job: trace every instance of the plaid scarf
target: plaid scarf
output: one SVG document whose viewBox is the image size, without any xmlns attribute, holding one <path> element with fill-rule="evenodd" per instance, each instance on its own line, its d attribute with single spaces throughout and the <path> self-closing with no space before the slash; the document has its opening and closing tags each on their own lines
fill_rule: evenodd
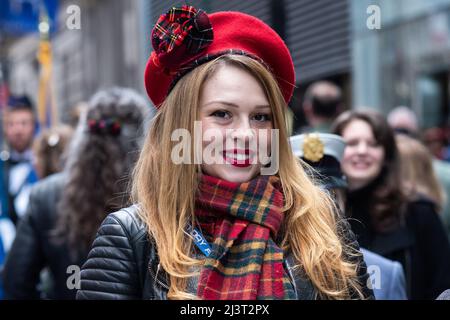
<svg viewBox="0 0 450 320">
<path fill-rule="evenodd" d="M 197 294 L 199 298 L 218 300 L 292 299 L 296 296 L 283 265 L 283 252 L 274 241 L 283 219 L 282 207 L 285 200 L 280 189 L 279 178 L 272 176 L 260 176 L 246 183 L 234 183 L 203 175 L 199 187 L 199 193 L 196 199 L 196 217 L 201 231 L 205 237 L 212 245 L 212 253 L 207 257 L 200 276 Z"/>
</svg>

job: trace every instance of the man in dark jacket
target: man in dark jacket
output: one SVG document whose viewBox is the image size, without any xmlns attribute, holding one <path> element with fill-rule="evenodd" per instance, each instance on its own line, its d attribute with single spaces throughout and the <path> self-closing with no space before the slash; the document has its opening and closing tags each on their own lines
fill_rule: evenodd
<svg viewBox="0 0 450 320">
<path fill-rule="evenodd" d="M 63 173 L 58 173 L 43 180 L 34 186 L 31 192 L 27 212 L 18 225 L 17 235 L 6 261 L 4 272 L 4 290 L 6 299 L 38 299 L 43 297 L 54 299 L 74 299 L 77 287 L 76 278 L 77 267 L 81 265 L 86 257 L 72 257 L 66 245 L 53 236 L 57 215 L 57 204 L 60 197 L 60 192 L 63 187 L 65 177 Z M 53 284 L 44 297 L 39 289 L 41 271 L 47 266 L 49 270 Z"/>
<path fill-rule="evenodd" d="M 31 148 L 35 130 L 35 117 L 32 104 L 28 97 L 24 96 L 18 97 L 11 96 L 9 100 L 6 111 L 4 114 L 4 125 L 3 125 L 5 141 L 7 145 L 8 149 L 2 150 L 0 158 L 0 168 L 2 172 L 1 190 L 2 208 L 2 215 L 6 215 L 16 224 L 21 215 L 25 213 L 30 188 L 38 179 L 32 164 L 32 153 Z"/>
<path fill-rule="evenodd" d="M 11 96 L 3 115 L 3 129 L 5 146 L 0 153 L 0 276 L 3 269 L 4 261 L 15 235 L 15 225 L 20 217 L 24 214 L 28 202 L 28 198 L 31 186 L 38 179 L 32 164 L 32 158 L 31 147 L 35 130 L 35 119 L 32 104 L 26 96 L 19 97 Z M 0 280 L 0 299 L 2 296 L 2 284 Z"/>
</svg>

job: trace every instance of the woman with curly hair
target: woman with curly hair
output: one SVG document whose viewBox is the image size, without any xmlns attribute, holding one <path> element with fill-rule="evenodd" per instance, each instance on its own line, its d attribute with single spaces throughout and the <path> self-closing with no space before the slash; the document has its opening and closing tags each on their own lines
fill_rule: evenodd
<svg viewBox="0 0 450 320">
<path fill-rule="evenodd" d="M 148 61 L 145 73 L 147 93 L 158 110 L 149 130 L 134 173 L 132 184 L 134 205 L 109 215 L 102 224 L 81 274 L 81 287 L 76 296 L 80 299 L 361 299 L 372 297 L 372 292 L 367 287 L 367 275 L 361 256 L 337 212 L 330 197 L 310 180 L 290 148 L 285 126 L 285 112 L 293 91 L 295 80 L 292 58 L 284 42 L 272 29 L 257 18 L 238 12 L 220 12 L 209 14 L 189 6 L 182 6 L 161 16 L 152 33 L 154 51 Z M 271 150 L 268 162 L 261 150 Z"/>
<path fill-rule="evenodd" d="M 33 142 L 33 149 L 34 157 L 33 162 L 36 172 L 40 179 L 42 179 L 48 176 L 61 171 L 64 166 L 64 161 L 66 156 L 66 150 L 69 144 L 73 134 L 73 128 L 67 125 L 59 125 L 55 127 L 43 130 Z"/>
<path fill-rule="evenodd" d="M 48 267 L 52 282 L 51 288 L 46 288 L 46 298 L 57 299 L 74 299 L 78 286 L 76 273 L 86 259 L 90 247 L 99 226 L 109 212 L 113 212 L 127 203 L 128 197 L 127 186 L 132 167 L 136 161 L 142 136 L 145 117 L 148 109 L 145 100 L 132 89 L 113 88 L 98 92 L 93 96 L 85 113 L 81 118 L 70 147 L 66 165 L 62 173 L 50 176 L 36 185 L 30 194 L 30 202 L 26 215 L 18 228 L 17 235 L 7 260 L 4 272 L 5 294 L 6 299 L 30 299 L 42 297 L 42 292 L 38 291 L 39 275 L 44 268 Z"/>
<path fill-rule="evenodd" d="M 433 202 L 412 192 L 411 188 L 405 189 L 406 177 L 402 177 L 402 167 L 408 166 L 410 162 L 417 159 L 400 157 L 394 134 L 384 117 L 379 113 L 369 110 L 356 110 L 343 113 L 334 122 L 333 132 L 343 137 L 347 144 L 341 164 L 343 171 L 347 178 L 349 188 L 346 211 L 353 229 L 361 246 L 392 260 L 399 261 L 405 270 L 408 299 L 435 299 L 441 292 L 450 287 L 450 246 L 443 227 Z"/>
</svg>

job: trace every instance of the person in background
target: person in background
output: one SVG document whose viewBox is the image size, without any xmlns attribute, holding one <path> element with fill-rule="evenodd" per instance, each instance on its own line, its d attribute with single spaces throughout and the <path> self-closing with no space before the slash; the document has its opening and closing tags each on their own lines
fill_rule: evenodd
<svg viewBox="0 0 450 320">
<path fill-rule="evenodd" d="M 437 202 L 441 207 L 442 217 L 445 224 L 448 236 L 450 240 L 450 164 L 435 156 L 442 156 L 441 148 L 442 144 L 439 142 L 443 139 L 440 129 L 431 129 L 426 132 L 424 142 L 426 147 L 432 151 L 432 163 L 434 173 L 443 189 L 444 194 L 442 196 L 442 192 L 435 192 L 431 199 L 436 197 Z M 416 115 L 410 108 L 404 107 L 397 107 L 388 114 L 388 123 L 393 130 L 398 133 L 403 133 L 413 138 L 419 139 L 420 137 L 418 121 Z M 404 164 L 408 166 L 409 161 Z M 448 201 L 441 201 L 445 198 Z"/>
<path fill-rule="evenodd" d="M 59 125 L 55 127 L 43 130 L 34 140 L 32 149 L 33 151 L 33 165 L 40 180 L 48 176 L 61 171 L 63 167 L 66 154 L 65 153 L 73 133 L 72 127 L 65 125 Z M 41 280 L 40 291 L 42 291 L 44 296 L 52 284 L 52 280 L 48 268 L 45 268 L 41 273 Z"/>
<path fill-rule="evenodd" d="M 70 147 L 66 165 L 63 172 L 52 175 L 41 181 L 33 187 L 27 212 L 18 227 L 17 235 L 7 259 L 4 271 L 5 299 L 37 299 L 43 297 L 38 287 L 42 270 L 47 266 L 52 280 L 52 288 L 46 288 L 46 299 L 74 299 L 79 283 L 75 282 L 79 275 L 74 275 L 84 262 L 99 225 L 108 213 L 124 205 L 128 199 L 127 185 L 130 173 L 139 152 L 144 121 L 147 113 L 147 104 L 141 96 L 131 89 L 113 88 L 98 92 L 90 100 L 87 111 L 81 118 Z"/>
<path fill-rule="evenodd" d="M 444 160 L 444 146 L 445 136 L 444 131 L 440 128 L 431 128 L 426 130 L 423 136 L 424 143 L 431 152 L 434 157 L 433 162 L 433 166 L 440 183 L 443 187 L 446 195 L 447 201 L 443 209 L 443 217 L 447 228 L 447 232 L 450 240 L 450 163 Z"/>
<path fill-rule="evenodd" d="M 433 166 L 437 177 L 439 181 L 442 186 L 445 193 L 445 198 L 446 200 L 443 208 L 442 209 L 442 216 L 444 220 L 449 238 L 450 240 L 450 163 L 437 159 L 433 159 Z"/>
<path fill-rule="evenodd" d="M 295 156 L 303 160 L 306 164 L 306 169 L 312 177 L 316 177 L 318 183 L 331 193 L 341 211 L 345 212 L 345 197 L 347 186 L 346 178 L 341 169 L 341 161 L 345 147 L 345 141 L 338 135 L 322 133 L 312 133 L 293 136 L 290 139 L 290 143 Z M 377 300 L 406 300 L 405 278 L 403 269 L 400 263 L 395 261 L 390 260 L 361 247 L 361 252 L 367 265 L 369 274 L 371 278 L 370 286 L 373 290 Z"/>
<path fill-rule="evenodd" d="M 333 126 L 333 132 L 342 136 L 346 143 L 342 164 L 342 169 L 347 178 L 349 189 L 347 198 L 346 213 L 361 246 L 390 259 L 401 262 L 406 276 L 408 299 L 434 299 L 444 290 L 450 286 L 450 245 L 443 226 L 433 203 L 424 199 L 411 199 L 404 194 L 401 176 L 399 152 L 395 142 L 394 133 L 383 116 L 373 110 L 356 110 L 345 112 L 337 118 Z"/>
<path fill-rule="evenodd" d="M 19 219 L 25 212 L 28 200 L 29 192 L 32 184 L 39 180 L 33 168 L 32 163 L 33 154 L 31 149 L 36 126 L 36 122 L 32 104 L 28 97 L 24 96 L 10 96 L 6 110 L 5 110 L 3 127 L 5 140 L 7 144 L 8 149 L 1 152 L 0 163 L 0 167 L 3 176 L 2 187 L 2 214 L 6 215 L 16 224 Z"/>
<path fill-rule="evenodd" d="M 64 125 L 59 125 L 53 128 L 46 129 L 39 134 L 34 141 L 33 146 L 34 159 L 33 164 L 40 179 L 42 179 L 48 176 L 61 171 L 64 165 L 64 160 L 66 149 L 69 144 L 73 134 L 73 130 L 70 126 Z"/>
<path fill-rule="evenodd" d="M 84 101 L 81 101 L 77 103 L 70 109 L 69 115 L 68 124 L 69 125 L 74 128 L 78 125 L 80 117 L 87 109 L 88 107 L 88 103 Z"/>
<path fill-rule="evenodd" d="M 387 120 L 391 128 L 397 133 L 402 133 L 413 137 L 418 138 L 418 130 L 419 130 L 417 117 L 415 113 L 409 107 L 403 106 L 399 106 L 390 111 L 387 117 Z"/>
<path fill-rule="evenodd" d="M 333 121 L 342 110 L 342 93 L 340 88 L 334 84 L 328 81 L 320 81 L 312 84 L 308 87 L 304 95 L 303 106 L 304 113 L 310 127 L 306 128 L 306 131 L 317 132 L 322 132 L 326 133 L 330 131 L 330 127 Z"/>
<path fill-rule="evenodd" d="M 432 157 L 426 147 L 419 141 L 403 134 L 397 134 L 395 138 L 400 157 L 401 167 L 401 178 L 405 193 L 410 199 L 420 199 L 425 197 L 434 203 L 438 212 L 441 211 L 446 201 L 446 197 L 433 169 Z"/>
<path fill-rule="evenodd" d="M 443 128 L 444 132 L 445 143 L 443 153 L 443 160 L 447 162 L 450 162 L 450 124 L 448 124 Z"/>
<path fill-rule="evenodd" d="M 32 155 L 31 146 L 36 127 L 35 115 L 32 104 L 28 97 L 24 96 L 15 96 L 11 95 L 9 99 L 3 115 L 3 133 L 5 145 L 0 152 L 0 299 L 3 293 L 1 277 L 6 256 L 15 237 L 16 225 L 19 219 L 25 212 L 31 187 L 38 179 L 37 175 L 32 165 Z"/>
<path fill-rule="evenodd" d="M 423 140 L 425 144 L 429 149 L 436 159 L 444 160 L 445 156 L 446 139 L 445 132 L 442 128 L 438 127 L 433 127 L 425 130 L 423 134 Z"/>
<path fill-rule="evenodd" d="M 437 211 L 441 213 L 441 217 L 445 225 L 450 240 L 450 237 L 450 170 L 450 166 L 446 163 L 440 160 L 433 158 L 428 149 L 419 141 L 400 134 L 396 136 L 397 143 L 400 153 L 402 164 L 401 169 L 405 186 L 412 197 L 424 196 L 433 201 L 436 206 Z"/>
</svg>

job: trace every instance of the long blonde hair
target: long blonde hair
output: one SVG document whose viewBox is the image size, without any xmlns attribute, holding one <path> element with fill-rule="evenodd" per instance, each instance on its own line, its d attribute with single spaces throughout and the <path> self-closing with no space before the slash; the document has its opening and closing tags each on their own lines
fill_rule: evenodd
<svg viewBox="0 0 450 320">
<path fill-rule="evenodd" d="M 200 169 L 199 165 L 191 164 L 174 164 L 171 160 L 171 150 L 175 143 L 170 140 L 173 129 L 184 128 L 194 133 L 194 121 L 199 119 L 199 100 L 203 83 L 221 66 L 232 65 L 242 68 L 254 76 L 262 86 L 267 95 L 272 110 L 274 128 L 279 129 L 279 175 L 285 197 L 285 218 L 283 227 L 284 235 L 281 245 L 283 249 L 291 251 L 298 265 L 310 280 L 321 297 L 329 299 L 341 299 L 350 298 L 352 292 L 363 296 L 357 273 L 358 265 L 350 259 L 358 254 L 345 243 L 339 231 L 339 222 L 334 205 L 330 197 L 310 180 L 298 160 L 294 156 L 288 143 L 284 115 L 286 104 L 277 83 L 270 72 L 258 61 L 242 55 L 224 55 L 199 66 L 180 79 L 161 106 L 151 126 L 134 172 L 132 188 L 133 201 L 139 204 L 141 218 L 147 224 L 149 235 L 156 245 L 161 266 L 170 277 L 169 299 L 196 299 L 185 291 L 188 278 L 193 276 L 192 267 L 201 265 L 202 261 L 190 257 L 193 241 L 184 232 L 187 223 L 194 223 L 195 195 L 198 187 L 197 174 Z"/>
<path fill-rule="evenodd" d="M 435 174 L 432 161 L 432 157 L 428 149 L 419 141 L 402 134 L 396 135 L 396 141 L 400 154 L 402 180 L 407 196 L 414 198 L 421 194 L 426 196 L 435 202 L 439 210 L 444 206 L 446 200 L 444 192 Z"/>
</svg>

